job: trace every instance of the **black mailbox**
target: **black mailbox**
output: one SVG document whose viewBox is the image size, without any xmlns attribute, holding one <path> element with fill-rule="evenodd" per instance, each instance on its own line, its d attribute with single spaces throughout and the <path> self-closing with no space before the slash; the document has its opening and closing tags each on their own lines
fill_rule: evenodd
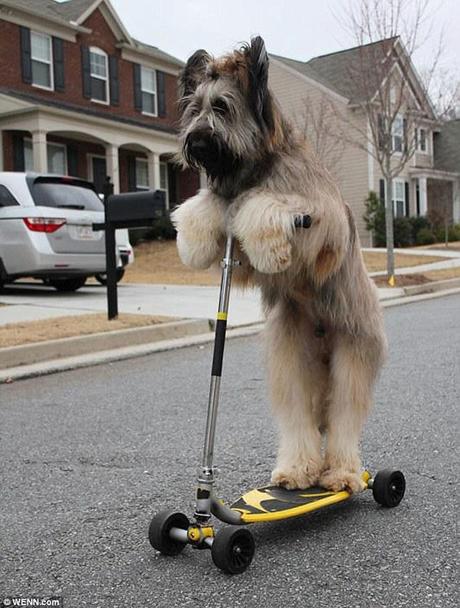
<svg viewBox="0 0 460 608">
<path fill-rule="evenodd" d="M 105 224 L 93 224 L 93 231 L 104 230 L 105 235 L 108 315 L 109 320 L 118 317 L 118 305 L 116 271 L 116 248 L 115 229 L 152 226 L 153 222 L 165 214 L 165 192 L 159 190 L 128 193 L 114 195 L 108 193 L 113 185 L 107 182 L 107 190 L 104 202 L 105 206 Z"/>
<path fill-rule="evenodd" d="M 109 196 L 106 203 L 106 221 L 117 225 L 116 227 L 139 227 L 151 224 L 156 219 L 164 215 L 165 209 L 165 192 L 159 190 L 153 191 L 148 191 L 127 193 Z M 123 226 L 118 225 L 123 223 Z"/>
</svg>

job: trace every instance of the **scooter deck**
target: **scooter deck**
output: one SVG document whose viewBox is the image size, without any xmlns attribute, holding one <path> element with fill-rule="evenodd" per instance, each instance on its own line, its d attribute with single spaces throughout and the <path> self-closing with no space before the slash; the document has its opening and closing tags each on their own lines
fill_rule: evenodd
<svg viewBox="0 0 460 608">
<path fill-rule="evenodd" d="M 281 520 L 302 515 L 349 499 L 352 495 L 346 491 L 333 492 L 320 487 L 315 487 L 304 490 L 290 490 L 277 486 L 264 486 L 249 491 L 232 504 L 231 509 L 241 513 L 243 523 L 251 523 Z M 370 479 L 370 475 L 366 470 L 361 477 L 365 483 Z"/>
</svg>

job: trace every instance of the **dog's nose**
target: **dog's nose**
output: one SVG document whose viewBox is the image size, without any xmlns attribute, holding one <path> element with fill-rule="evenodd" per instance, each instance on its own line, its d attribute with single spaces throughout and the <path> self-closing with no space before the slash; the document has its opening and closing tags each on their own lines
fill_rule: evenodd
<svg viewBox="0 0 460 608">
<path fill-rule="evenodd" d="M 209 142 L 202 138 L 195 138 L 190 143 L 190 151 L 193 156 L 198 160 L 202 159 L 206 157 L 208 148 Z"/>
</svg>

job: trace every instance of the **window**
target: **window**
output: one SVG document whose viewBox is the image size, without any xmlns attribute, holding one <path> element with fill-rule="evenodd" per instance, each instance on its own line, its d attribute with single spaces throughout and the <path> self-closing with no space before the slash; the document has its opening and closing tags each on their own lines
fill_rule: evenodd
<svg viewBox="0 0 460 608">
<path fill-rule="evenodd" d="M 155 70 L 142 66 L 141 69 L 141 81 L 142 103 L 142 112 L 149 115 L 157 116 L 157 102 L 156 79 L 156 74 Z"/>
<path fill-rule="evenodd" d="M 404 119 L 400 116 L 396 116 L 393 122 L 392 127 L 392 150 L 396 152 L 402 152 L 403 148 L 404 128 Z"/>
<path fill-rule="evenodd" d="M 31 190 L 35 205 L 63 209 L 67 208 L 72 209 L 76 208 L 89 211 L 103 211 L 104 207 L 96 192 L 89 185 L 87 186 L 76 180 L 51 177 L 38 177 L 33 183 Z"/>
<path fill-rule="evenodd" d="M 47 143 L 48 168 L 48 172 L 53 174 L 66 175 L 67 171 L 66 146 L 62 144 Z"/>
<path fill-rule="evenodd" d="M 26 172 L 29 171 L 33 171 L 34 167 L 33 158 L 33 154 L 32 141 L 29 139 L 24 139 L 24 169 Z"/>
<path fill-rule="evenodd" d="M 146 159 L 140 158 L 136 158 L 135 163 L 136 187 L 136 189 L 141 190 L 149 190 L 148 168 L 148 164 Z"/>
<path fill-rule="evenodd" d="M 67 175 L 67 149 L 64 144 L 48 143 L 47 146 L 47 168 L 48 172 L 60 175 Z M 24 171 L 33 171 L 34 169 L 32 140 L 28 139 L 24 139 Z"/>
<path fill-rule="evenodd" d="M 108 57 L 106 53 L 97 47 L 90 47 L 90 67 L 91 89 L 91 100 L 96 102 L 108 104 L 109 102 L 109 94 L 108 63 Z"/>
<path fill-rule="evenodd" d="M 422 152 L 427 152 L 427 133 L 425 129 L 421 128 L 418 131 L 417 145 L 417 149 Z"/>
<path fill-rule="evenodd" d="M 45 34 L 31 32 L 31 53 L 32 75 L 32 84 L 36 86 L 52 90 L 54 88 L 52 64 L 53 64 L 52 51 L 52 44 L 51 37 Z"/>
<path fill-rule="evenodd" d="M 393 208 L 395 217 L 405 217 L 405 185 L 404 181 L 400 180 L 393 180 Z"/>
<path fill-rule="evenodd" d="M 2 207 L 11 206 L 15 206 L 19 204 L 12 194 L 11 193 L 5 186 L 1 185 L 0 186 L 0 208 Z"/>
</svg>

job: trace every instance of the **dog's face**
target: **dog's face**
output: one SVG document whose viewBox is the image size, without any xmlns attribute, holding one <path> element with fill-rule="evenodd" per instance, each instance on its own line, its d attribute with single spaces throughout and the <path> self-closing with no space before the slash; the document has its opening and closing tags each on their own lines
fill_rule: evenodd
<svg viewBox="0 0 460 608">
<path fill-rule="evenodd" d="M 180 107 L 182 116 L 181 129 L 182 158 L 186 165 L 195 168 L 203 168 L 212 179 L 230 175 L 249 162 L 253 164 L 266 151 L 268 138 L 273 130 L 273 107 L 267 84 L 268 78 L 268 58 L 263 40 L 257 36 L 249 45 L 222 58 L 214 59 L 205 51 L 201 50 L 194 53 L 189 59 L 181 75 L 180 81 L 182 92 Z"/>
</svg>

